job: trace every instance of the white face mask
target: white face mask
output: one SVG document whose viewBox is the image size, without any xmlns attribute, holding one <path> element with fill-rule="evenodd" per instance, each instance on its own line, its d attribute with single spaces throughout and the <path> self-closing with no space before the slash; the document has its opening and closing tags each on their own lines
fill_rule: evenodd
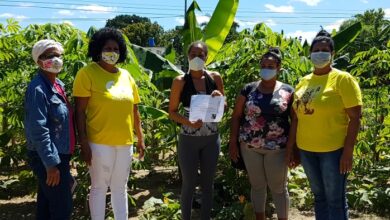
<svg viewBox="0 0 390 220">
<path fill-rule="evenodd" d="M 63 64 L 63 62 L 61 58 L 57 57 L 54 57 L 51 59 L 42 60 L 42 69 L 48 72 L 57 74 L 58 73 L 62 70 Z"/>
<path fill-rule="evenodd" d="M 205 65 L 205 61 L 198 57 L 196 57 L 191 60 L 189 60 L 189 69 L 193 70 L 194 71 L 198 71 L 203 70 Z"/>
<path fill-rule="evenodd" d="M 261 69 L 260 72 L 260 77 L 264 80 L 269 80 L 273 78 L 277 75 L 277 70 L 275 69 L 271 69 L 263 68 L 265 69 Z"/>
<path fill-rule="evenodd" d="M 117 62 L 120 56 L 118 53 L 114 52 L 102 52 L 102 55 L 101 56 L 103 61 L 108 64 L 113 65 L 115 65 Z"/>
<path fill-rule="evenodd" d="M 329 52 L 314 52 L 312 53 L 311 54 L 311 60 L 313 64 L 315 67 L 320 69 L 323 68 L 328 65 L 331 61 L 331 53 Z"/>
</svg>

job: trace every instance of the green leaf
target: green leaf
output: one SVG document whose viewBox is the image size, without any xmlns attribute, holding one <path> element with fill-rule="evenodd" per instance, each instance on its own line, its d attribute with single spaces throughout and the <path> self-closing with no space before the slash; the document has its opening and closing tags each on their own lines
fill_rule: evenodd
<svg viewBox="0 0 390 220">
<path fill-rule="evenodd" d="M 166 50 L 164 58 L 168 60 L 169 62 L 174 63 L 175 63 L 176 57 L 176 52 L 173 46 L 172 45 L 171 43 Z"/>
<path fill-rule="evenodd" d="M 333 38 L 335 45 L 335 51 L 336 53 L 341 50 L 345 47 L 350 43 L 354 41 L 354 40 L 360 33 L 362 29 L 362 25 L 360 22 L 356 22 L 347 28 L 342 31 L 337 33 Z"/>
<path fill-rule="evenodd" d="M 195 11 L 197 10 L 201 11 L 200 7 L 199 6 L 195 0 L 194 0 L 186 12 L 185 17 L 185 23 L 182 32 L 184 53 L 186 57 L 186 54 L 188 46 L 189 45 L 193 42 L 201 39 L 202 37 L 202 33 L 197 22 L 196 17 Z"/>
<path fill-rule="evenodd" d="M 214 59 L 215 55 L 217 54 L 219 50 L 222 46 L 225 39 L 228 34 L 233 23 L 238 6 L 238 0 L 220 0 L 213 13 L 213 14 L 204 31 L 204 36 L 202 40 L 207 44 L 208 48 L 208 58 L 206 64 L 211 63 Z"/>
</svg>

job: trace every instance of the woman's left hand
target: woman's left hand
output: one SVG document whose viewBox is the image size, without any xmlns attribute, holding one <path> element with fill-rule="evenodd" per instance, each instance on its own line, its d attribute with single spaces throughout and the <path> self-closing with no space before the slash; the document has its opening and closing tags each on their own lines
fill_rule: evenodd
<svg viewBox="0 0 390 220">
<path fill-rule="evenodd" d="M 223 96 L 223 94 L 218 90 L 214 90 L 211 94 L 212 97 L 217 96 Z"/>
<path fill-rule="evenodd" d="M 139 155 L 139 159 L 142 159 L 144 156 L 145 150 L 145 146 L 144 141 L 138 141 L 137 144 L 137 151 Z"/>
<path fill-rule="evenodd" d="M 351 171 L 352 169 L 353 149 L 351 150 L 344 148 L 340 161 L 340 174 L 346 174 L 346 173 Z"/>
</svg>

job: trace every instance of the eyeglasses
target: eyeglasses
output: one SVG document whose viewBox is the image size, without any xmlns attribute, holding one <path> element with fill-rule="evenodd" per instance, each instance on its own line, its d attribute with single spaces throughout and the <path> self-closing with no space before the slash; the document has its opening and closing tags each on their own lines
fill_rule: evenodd
<svg viewBox="0 0 390 220">
<path fill-rule="evenodd" d="M 47 59 L 51 59 L 55 57 L 60 58 L 62 58 L 62 55 L 60 54 L 43 54 L 39 56 L 39 59 L 45 60 Z"/>
</svg>

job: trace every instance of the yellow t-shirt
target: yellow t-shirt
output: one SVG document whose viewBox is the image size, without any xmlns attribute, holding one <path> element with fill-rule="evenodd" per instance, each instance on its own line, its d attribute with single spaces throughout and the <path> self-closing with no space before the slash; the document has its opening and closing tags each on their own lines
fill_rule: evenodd
<svg viewBox="0 0 390 220">
<path fill-rule="evenodd" d="M 358 83 L 349 73 L 333 68 L 331 72 L 325 75 L 318 76 L 312 73 L 302 78 L 296 87 L 293 106 L 298 118 L 297 137 L 297 144 L 300 149 L 313 152 L 330 152 L 344 147 L 344 141 L 346 136 L 349 119 L 345 109 L 356 106 L 362 105 L 362 95 Z"/>
<path fill-rule="evenodd" d="M 73 87 L 73 96 L 80 97 L 89 97 L 86 113 L 86 125 L 88 140 L 94 143 L 109 145 L 129 145 L 133 143 L 133 126 L 134 117 L 133 110 L 134 104 L 140 103 L 137 87 L 134 80 L 127 70 L 119 68 L 118 73 L 111 73 L 107 71 L 94 62 L 79 70 L 76 76 Z"/>
</svg>

